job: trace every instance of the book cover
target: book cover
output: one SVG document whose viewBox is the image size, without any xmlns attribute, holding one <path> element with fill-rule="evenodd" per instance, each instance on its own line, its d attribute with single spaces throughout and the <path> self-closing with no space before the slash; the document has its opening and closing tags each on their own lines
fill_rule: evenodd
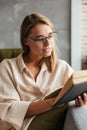
<svg viewBox="0 0 87 130">
<path fill-rule="evenodd" d="M 74 72 L 71 76 L 67 81 L 64 86 L 59 93 L 57 97 L 54 105 L 53 106 L 53 107 L 57 107 L 57 106 L 62 104 L 76 99 L 77 97 L 77 96 L 81 95 L 85 92 L 87 92 L 87 70 L 82 70 Z"/>
</svg>

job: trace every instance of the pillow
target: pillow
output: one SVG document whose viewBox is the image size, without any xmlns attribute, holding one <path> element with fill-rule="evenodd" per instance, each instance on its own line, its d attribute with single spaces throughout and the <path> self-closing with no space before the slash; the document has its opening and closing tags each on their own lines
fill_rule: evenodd
<svg viewBox="0 0 87 130">
<path fill-rule="evenodd" d="M 63 105 L 63 106 L 59 108 L 55 108 L 49 111 L 38 115 L 34 118 L 29 126 L 28 130 L 62 130 L 63 129 L 63 125 L 65 120 L 66 113 L 68 108 L 68 104 L 67 104 Z M 60 89 L 56 91 L 51 94 L 44 99 L 46 99 L 51 98 L 57 96 L 60 90 Z"/>
</svg>

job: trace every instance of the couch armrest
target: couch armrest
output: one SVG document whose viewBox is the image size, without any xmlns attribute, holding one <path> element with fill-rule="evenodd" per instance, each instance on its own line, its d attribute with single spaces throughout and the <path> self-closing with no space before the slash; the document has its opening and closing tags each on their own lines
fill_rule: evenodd
<svg viewBox="0 0 87 130">
<path fill-rule="evenodd" d="M 87 130 L 87 106 L 77 107 L 76 108 L 73 104 L 73 106 L 69 106 L 71 107 L 68 109 L 65 121 L 64 128 L 63 130 Z"/>
<path fill-rule="evenodd" d="M 0 63 L 3 59 L 8 58 L 13 58 L 19 55 L 22 51 L 22 49 L 20 48 L 15 48 L 11 49 L 12 48 L 8 49 L 0 49 Z"/>
</svg>

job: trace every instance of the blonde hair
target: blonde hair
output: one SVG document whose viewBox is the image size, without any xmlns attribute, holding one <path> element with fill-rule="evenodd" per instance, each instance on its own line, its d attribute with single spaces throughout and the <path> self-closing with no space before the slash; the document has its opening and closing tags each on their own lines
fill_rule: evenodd
<svg viewBox="0 0 87 130">
<path fill-rule="evenodd" d="M 52 31 L 55 32 L 55 29 L 51 21 L 46 17 L 38 13 L 34 13 L 36 14 L 27 15 L 24 19 L 21 25 L 20 32 L 20 39 L 23 51 L 26 56 L 29 52 L 29 47 L 25 45 L 25 40 L 31 32 L 31 29 L 38 24 L 45 24 L 51 27 Z M 57 59 L 56 44 L 55 43 L 52 51 L 51 56 L 47 57 L 43 59 L 43 62 L 40 63 L 42 64 L 44 62 L 46 63 L 49 71 L 52 72 L 55 70 L 56 63 Z"/>
</svg>

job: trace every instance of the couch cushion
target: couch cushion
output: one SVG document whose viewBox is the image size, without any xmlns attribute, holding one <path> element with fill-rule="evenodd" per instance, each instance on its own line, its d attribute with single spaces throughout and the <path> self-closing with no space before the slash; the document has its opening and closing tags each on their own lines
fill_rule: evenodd
<svg viewBox="0 0 87 130">
<path fill-rule="evenodd" d="M 22 49 L 18 48 L 20 49 L 15 49 L 17 48 L 13 49 L 0 49 L 0 63 L 3 59 L 8 58 L 12 58 L 18 56 L 22 51 Z"/>
<path fill-rule="evenodd" d="M 63 129 L 63 125 L 65 120 L 66 112 L 67 112 L 68 104 L 65 104 L 64 106 L 60 108 L 56 108 L 49 111 L 36 116 L 32 121 L 28 129 L 29 130 L 62 130 Z M 50 95 L 45 98 L 49 98 L 57 96 L 60 90 L 58 90 L 54 92 Z"/>
</svg>

